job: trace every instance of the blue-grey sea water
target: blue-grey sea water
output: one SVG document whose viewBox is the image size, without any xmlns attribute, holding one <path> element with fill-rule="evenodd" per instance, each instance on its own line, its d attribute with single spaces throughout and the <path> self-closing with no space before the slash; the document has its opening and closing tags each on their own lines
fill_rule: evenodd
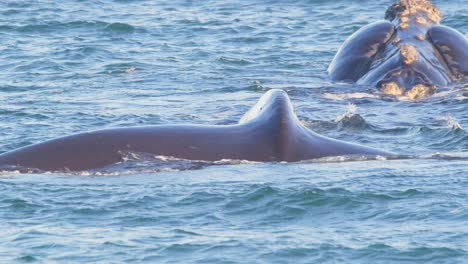
<svg viewBox="0 0 468 264">
<path fill-rule="evenodd" d="M 293 163 L 253 163 L 242 161 L 223 161 L 212 163 L 134 158 L 100 172 L 66 173 L 4 172 L 0 174 L 0 262 L 79 263 L 85 262 L 104 263 L 134 262 L 163 263 L 468 263 L 468 82 L 462 81 L 440 89 L 431 98 L 415 101 L 383 96 L 370 87 L 330 82 L 326 72 L 327 66 L 344 40 L 362 26 L 382 18 L 391 0 L 356 1 L 292 0 L 203 0 L 199 1 L 183 0 L 1 0 L 0 8 L 0 152 L 74 133 L 113 127 L 167 124 L 234 124 L 270 88 L 279 88 L 288 91 L 300 119 L 307 127 L 321 134 L 406 155 L 404 159 L 351 160 L 333 158 Z M 434 1 L 445 15 L 443 22 L 468 36 L 468 2 L 464 0 Z"/>
</svg>

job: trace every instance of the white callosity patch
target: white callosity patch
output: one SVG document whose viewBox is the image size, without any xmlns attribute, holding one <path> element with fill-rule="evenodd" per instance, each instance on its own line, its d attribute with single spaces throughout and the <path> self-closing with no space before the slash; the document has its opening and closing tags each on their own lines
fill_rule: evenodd
<svg viewBox="0 0 468 264">
<path fill-rule="evenodd" d="M 419 57 L 419 54 L 417 48 L 412 45 L 408 44 L 407 44 L 400 46 L 400 54 L 403 60 L 403 63 L 406 65 L 410 65 L 417 62 Z"/>
</svg>

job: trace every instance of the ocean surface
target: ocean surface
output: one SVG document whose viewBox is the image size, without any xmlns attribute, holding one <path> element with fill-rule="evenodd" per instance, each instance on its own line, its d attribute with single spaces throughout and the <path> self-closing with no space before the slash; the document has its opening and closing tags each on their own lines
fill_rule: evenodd
<svg viewBox="0 0 468 264">
<path fill-rule="evenodd" d="M 287 90 L 302 122 L 311 129 L 324 135 L 402 154 L 398 159 L 351 159 L 339 157 L 293 163 L 260 163 L 227 160 L 216 162 L 186 161 L 167 158 L 134 157 L 101 171 L 70 173 L 0 172 L 0 262 L 79 263 L 87 262 L 100 263 L 138 262 L 160 263 L 468 263 L 468 81 L 462 81 L 442 88 L 432 97 L 416 101 L 384 96 L 371 87 L 331 82 L 326 73 L 327 66 L 344 40 L 362 26 L 382 18 L 391 1 L 257 0 L 200 0 L 114 0 L 1 0 L 0 8 L 0 152 L 74 133 L 114 127 L 166 124 L 234 124 L 268 89 L 277 88 Z M 445 15 L 443 23 L 468 35 L 468 2 L 464 0 L 435 1 Z"/>
</svg>

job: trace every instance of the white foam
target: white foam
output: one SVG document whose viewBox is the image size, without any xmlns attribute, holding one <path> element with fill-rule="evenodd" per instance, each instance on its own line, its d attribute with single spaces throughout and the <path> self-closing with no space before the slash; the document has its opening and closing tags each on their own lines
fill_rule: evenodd
<svg viewBox="0 0 468 264">
<path fill-rule="evenodd" d="M 347 110 L 344 114 L 337 116 L 336 121 L 337 122 L 339 122 L 346 118 L 350 118 L 354 116 L 356 114 L 357 110 L 357 106 L 355 104 L 349 103 L 347 106 Z"/>
<path fill-rule="evenodd" d="M 342 94 L 328 93 L 324 93 L 322 96 L 327 99 L 335 100 L 340 101 L 349 99 L 353 99 L 372 98 L 379 98 L 379 96 L 374 94 L 366 93 L 356 93 Z"/>
<path fill-rule="evenodd" d="M 438 118 L 435 118 L 444 122 L 445 122 L 446 127 L 450 128 L 451 129 L 463 129 L 460 123 L 453 117 L 449 114 L 447 113 L 446 115 Z"/>
</svg>

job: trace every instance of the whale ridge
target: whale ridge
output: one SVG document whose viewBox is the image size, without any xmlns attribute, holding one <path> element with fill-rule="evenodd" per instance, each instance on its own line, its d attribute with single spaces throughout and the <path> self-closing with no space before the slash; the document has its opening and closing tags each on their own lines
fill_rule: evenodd
<svg viewBox="0 0 468 264">
<path fill-rule="evenodd" d="M 124 161 L 123 153 L 134 152 L 192 160 L 216 161 L 225 159 L 267 162 L 277 162 L 282 161 L 291 162 L 319 158 L 329 156 L 352 155 L 387 155 L 391 153 L 329 138 L 322 136 L 303 126 L 295 114 L 293 107 L 288 95 L 282 90 L 273 89 L 262 96 L 258 102 L 241 120 L 238 124 L 230 125 L 163 125 L 144 127 L 115 128 L 82 133 L 59 138 L 28 146 L 5 153 L 0 156 L 0 167 L 15 167 L 37 169 L 49 171 L 79 171 L 96 169 Z"/>
</svg>

